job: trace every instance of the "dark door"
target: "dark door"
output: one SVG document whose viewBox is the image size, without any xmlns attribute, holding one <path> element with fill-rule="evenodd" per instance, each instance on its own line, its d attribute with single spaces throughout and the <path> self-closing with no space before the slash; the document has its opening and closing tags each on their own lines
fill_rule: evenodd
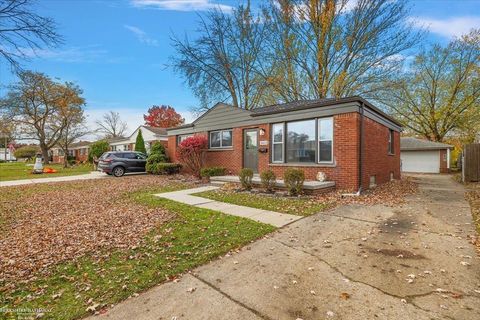
<svg viewBox="0 0 480 320">
<path fill-rule="evenodd" d="M 248 129 L 244 131 L 244 143 L 243 152 L 244 164 L 244 168 L 251 168 L 254 173 L 258 173 L 258 129 Z"/>
</svg>

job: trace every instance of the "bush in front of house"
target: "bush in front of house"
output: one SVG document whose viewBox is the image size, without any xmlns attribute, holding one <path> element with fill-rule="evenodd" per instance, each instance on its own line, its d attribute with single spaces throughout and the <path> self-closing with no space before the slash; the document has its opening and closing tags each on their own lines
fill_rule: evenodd
<svg viewBox="0 0 480 320">
<path fill-rule="evenodd" d="M 268 192 L 273 192 L 276 182 L 276 177 L 275 173 L 271 170 L 266 170 L 260 174 L 261 182 L 262 187 Z"/>
<path fill-rule="evenodd" d="M 14 153 L 15 158 L 19 159 L 23 158 L 29 160 L 33 158 L 39 151 L 40 149 L 36 146 L 24 146 L 15 150 Z"/>
<path fill-rule="evenodd" d="M 252 184 L 253 174 L 254 174 L 252 169 L 248 168 L 244 168 L 240 170 L 239 176 L 240 182 L 243 189 L 250 190 L 252 189 L 253 182 Z"/>
<path fill-rule="evenodd" d="M 187 138 L 180 143 L 177 148 L 176 154 L 179 161 L 181 163 L 191 171 L 196 177 L 201 178 L 201 170 L 204 166 L 205 154 L 208 144 L 207 136 L 202 135 L 196 135 Z"/>
<path fill-rule="evenodd" d="M 166 150 L 166 149 L 164 145 L 160 142 L 157 141 L 153 143 L 150 149 L 150 155 L 155 154 L 159 154 L 164 155 L 167 159 Z"/>
<path fill-rule="evenodd" d="M 288 191 L 290 195 L 294 196 L 299 194 L 302 192 L 303 186 L 305 179 L 304 173 L 302 170 L 293 168 L 287 168 L 289 169 L 285 170 L 284 177 L 284 181 Z"/>
<path fill-rule="evenodd" d="M 165 147 L 159 142 L 155 142 L 150 149 L 150 153 L 146 161 L 146 172 L 153 174 L 169 174 L 164 172 L 162 164 L 168 164 L 169 159 L 167 158 Z"/>
<path fill-rule="evenodd" d="M 109 151 L 110 147 L 108 141 L 104 140 L 100 140 L 95 142 L 90 145 L 90 149 L 88 157 L 89 161 L 92 162 L 94 158 L 100 158 L 102 154 Z"/>
<path fill-rule="evenodd" d="M 204 177 L 208 178 L 214 176 L 221 176 L 226 174 L 226 168 L 222 167 L 208 167 L 206 168 L 202 168 L 201 171 L 201 176 Z"/>
<path fill-rule="evenodd" d="M 182 167 L 182 165 L 178 163 L 155 163 L 146 166 L 148 172 L 152 174 L 161 175 L 170 175 L 179 173 Z"/>
</svg>

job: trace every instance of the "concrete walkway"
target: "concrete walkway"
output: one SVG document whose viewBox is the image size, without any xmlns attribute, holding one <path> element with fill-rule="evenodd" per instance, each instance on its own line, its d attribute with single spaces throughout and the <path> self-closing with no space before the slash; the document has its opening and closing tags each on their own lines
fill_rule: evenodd
<svg viewBox="0 0 480 320">
<path fill-rule="evenodd" d="M 197 207 L 219 211 L 226 214 L 247 218 L 260 222 L 272 225 L 277 227 L 281 227 L 302 218 L 301 216 L 287 214 L 271 211 L 236 205 L 217 201 L 192 195 L 192 194 L 207 191 L 215 190 L 219 188 L 215 186 L 206 186 L 202 187 L 165 193 L 155 194 L 155 196 L 161 197 Z"/>
<path fill-rule="evenodd" d="M 475 233 L 468 204 L 464 199 L 464 189 L 449 176 L 439 175 L 419 176 L 420 192 L 410 197 L 405 205 L 396 207 L 351 205 L 337 208 L 328 212 L 307 217 L 289 225 L 266 238 L 245 247 L 239 253 L 225 256 L 193 270 L 175 282 L 169 282 L 155 287 L 114 307 L 99 318 L 144 320 L 151 319 L 209 319 L 284 319 L 288 320 L 339 319 L 389 319 L 393 320 L 414 319 L 480 319 L 480 261 L 471 240 Z"/>
<path fill-rule="evenodd" d="M 74 175 L 70 176 L 50 177 L 46 178 L 26 179 L 7 181 L 0 181 L 0 187 L 16 186 L 31 184 L 49 183 L 53 182 L 72 181 L 80 180 L 95 179 L 104 178 L 109 176 L 105 174 L 97 171 L 93 171 L 87 174 Z M 49 176 L 46 173 L 45 176 Z"/>
</svg>

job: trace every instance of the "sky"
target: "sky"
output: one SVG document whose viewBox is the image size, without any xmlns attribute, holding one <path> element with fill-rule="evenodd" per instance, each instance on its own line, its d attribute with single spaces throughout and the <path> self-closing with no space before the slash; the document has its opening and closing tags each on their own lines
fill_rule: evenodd
<svg viewBox="0 0 480 320">
<path fill-rule="evenodd" d="M 39 14 L 53 18 L 58 23 L 58 32 L 64 36 L 64 42 L 60 47 L 38 51 L 37 55 L 22 63 L 23 68 L 45 73 L 62 81 L 73 81 L 83 89 L 83 95 L 86 100 L 87 123 L 93 128 L 93 122 L 106 112 L 113 110 L 119 112 L 123 120 L 127 122 L 130 133 L 143 123 L 143 115 L 151 105 L 171 105 L 190 123 L 196 116 L 189 110 L 198 105 L 198 101 L 184 83 L 183 79 L 168 66 L 169 58 L 175 53 L 171 46 L 171 35 L 194 38 L 199 15 L 212 8 L 219 7 L 226 12 L 241 2 L 235 0 L 40 0 L 34 8 Z M 428 27 L 430 31 L 425 40 L 425 44 L 437 42 L 446 43 L 454 37 L 467 32 L 472 28 L 480 28 L 480 0 L 413 0 L 412 4 L 411 16 L 417 23 L 419 27 Z M 0 95 L 5 94 L 7 85 L 16 79 L 4 60 L 0 60 Z M 255 5 L 261 4 L 261 0 L 251 1 Z"/>
</svg>

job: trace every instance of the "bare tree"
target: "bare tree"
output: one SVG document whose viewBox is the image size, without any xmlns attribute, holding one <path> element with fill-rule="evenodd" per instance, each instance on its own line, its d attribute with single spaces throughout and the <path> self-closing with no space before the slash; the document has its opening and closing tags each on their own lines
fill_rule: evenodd
<svg viewBox="0 0 480 320">
<path fill-rule="evenodd" d="M 60 116 L 63 120 L 65 125 L 59 140 L 57 144 L 62 150 L 64 154 L 64 167 L 66 168 L 68 165 L 68 156 L 70 147 L 72 143 L 89 133 L 89 131 L 86 125 L 86 119 L 84 115 L 84 111 L 81 104 L 74 106 L 66 107 L 60 109 Z"/>
<path fill-rule="evenodd" d="M 56 31 L 56 24 L 51 18 L 43 17 L 33 12 L 33 5 L 36 0 L 0 0 L 0 55 L 9 63 L 12 68 L 17 68 L 19 65 L 19 60 L 27 58 L 38 50 L 45 46 L 49 47 L 58 45 L 62 42 L 62 38 Z"/>
<path fill-rule="evenodd" d="M 105 137 L 109 138 L 113 138 L 122 137 L 125 135 L 128 128 L 127 123 L 121 120 L 119 112 L 110 111 L 104 114 L 101 120 L 94 121 L 98 128 L 96 131 L 102 133 Z"/>
<path fill-rule="evenodd" d="M 480 130 L 480 30 L 472 30 L 469 34 L 454 40 L 444 47 L 437 45 L 417 55 L 405 74 L 399 76 L 392 80 L 378 98 L 393 113 L 399 118 L 410 131 L 433 141 L 442 141 L 448 134 L 456 131 L 461 135 L 467 134 L 475 136 Z"/>
<path fill-rule="evenodd" d="M 81 89 L 70 83 L 62 84 L 54 81 L 44 74 L 28 71 L 23 71 L 18 74 L 19 82 L 11 86 L 6 98 L 0 101 L 0 104 L 4 113 L 16 126 L 22 139 L 33 140 L 37 140 L 39 144 L 45 162 L 48 163 L 49 159 L 48 151 L 57 144 L 63 133 L 68 123 L 65 117 L 66 112 L 73 113 L 76 111 L 82 111 L 81 107 L 85 102 L 81 95 Z"/>
<path fill-rule="evenodd" d="M 275 49 L 270 51 L 274 73 L 265 73 L 264 78 L 270 79 L 274 90 L 285 100 L 290 100 L 358 95 L 369 96 L 384 84 L 385 79 L 399 71 L 403 61 L 402 53 L 416 45 L 423 32 L 415 31 L 408 19 L 409 12 L 406 0 L 390 1 L 364 0 L 282 0 L 272 2 L 265 12 L 269 12 L 271 29 L 275 36 L 270 38 L 271 42 L 268 46 Z"/>
<path fill-rule="evenodd" d="M 219 10 L 213 10 L 205 16 L 201 16 L 198 31 L 200 35 L 195 41 L 191 42 L 187 39 L 182 41 L 177 38 L 172 39 L 173 45 L 177 52 L 171 59 L 174 69 L 185 77 L 187 83 L 194 93 L 201 100 L 203 110 L 208 109 L 213 101 L 226 101 L 237 107 L 251 109 L 258 106 L 268 85 L 257 71 L 259 64 L 262 59 L 262 48 L 268 35 L 266 27 L 260 16 L 252 14 L 249 1 L 246 6 L 240 6 L 230 14 L 225 13 Z"/>
</svg>

